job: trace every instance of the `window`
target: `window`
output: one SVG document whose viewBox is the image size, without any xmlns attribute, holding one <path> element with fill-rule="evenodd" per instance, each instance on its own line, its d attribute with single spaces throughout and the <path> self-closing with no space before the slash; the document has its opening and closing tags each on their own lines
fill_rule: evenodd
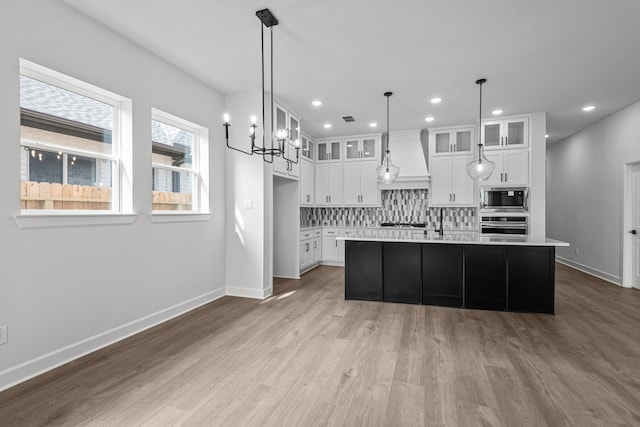
<svg viewBox="0 0 640 427">
<path fill-rule="evenodd" d="M 167 211 L 208 212 L 208 201 L 203 176 L 207 170 L 207 162 L 202 160 L 208 157 L 202 154 L 207 152 L 207 129 L 166 113 L 154 109 L 152 117 L 152 209 L 155 213 Z"/>
<path fill-rule="evenodd" d="M 120 130 L 122 103 L 128 101 L 119 96 L 21 59 L 20 86 L 21 205 L 22 211 L 99 211 L 122 212 L 120 177 L 122 167 Z"/>
</svg>

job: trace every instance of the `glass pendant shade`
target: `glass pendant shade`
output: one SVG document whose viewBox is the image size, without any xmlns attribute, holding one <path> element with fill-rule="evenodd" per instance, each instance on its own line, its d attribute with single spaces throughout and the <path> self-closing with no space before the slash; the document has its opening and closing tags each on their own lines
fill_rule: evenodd
<svg viewBox="0 0 640 427">
<path fill-rule="evenodd" d="M 492 174 L 495 168 L 495 163 L 487 159 L 484 153 L 482 144 L 479 144 L 478 149 L 478 155 L 473 161 L 469 162 L 466 166 L 466 170 L 468 174 L 472 179 L 480 181 L 484 181 L 488 179 Z"/>
<path fill-rule="evenodd" d="M 485 181 L 491 176 L 495 168 L 495 163 L 487 159 L 484 153 L 481 135 L 482 131 L 482 85 L 488 80 L 484 79 L 478 79 L 476 82 L 480 87 L 479 106 L 478 135 L 477 154 L 472 161 L 467 164 L 466 167 L 467 174 L 474 180 L 479 181 Z"/>
<path fill-rule="evenodd" d="M 394 165 L 391 159 L 390 153 L 389 118 L 389 99 L 393 92 L 385 92 L 384 95 L 387 99 L 387 112 L 386 149 L 381 165 L 376 168 L 377 181 L 386 184 L 392 184 L 397 179 L 400 170 L 398 166 Z"/>
<path fill-rule="evenodd" d="M 399 167 L 393 164 L 391 160 L 390 152 L 387 151 L 380 166 L 376 167 L 377 178 L 378 176 L 378 182 L 381 182 L 385 184 L 390 184 L 394 182 L 397 178 L 399 173 Z"/>
</svg>

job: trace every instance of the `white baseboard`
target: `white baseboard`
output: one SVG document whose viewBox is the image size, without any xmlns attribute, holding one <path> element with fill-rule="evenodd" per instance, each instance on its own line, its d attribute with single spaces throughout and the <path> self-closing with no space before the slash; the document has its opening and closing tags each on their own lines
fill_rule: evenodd
<svg viewBox="0 0 640 427">
<path fill-rule="evenodd" d="M 226 295 L 231 296 L 248 298 L 257 299 L 264 299 L 271 295 L 273 291 L 271 287 L 264 289 L 247 288 L 237 287 L 232 287 L 226 286 Z"/>
<path fill-rule="evenodd" d="M 60 366 L 105 347 L 148 329 L 217 299 L 225 295 L 225 289 L 221 288 L 180 303 L 120 326 L 35 358 L 4 370 L 0 372 L 0 392 Z"/>
<path fill-rule="evenodd" d="M 343 267 L 345 266 L 344 262 L 323 261 L 322 261 L 320 264 L 321 265 L 332 266 Z"/>
<path fill-rule="evenodd" d="M 561 257 L 556 255 L 556 261 L 562 264 L 578 270 L 622 287 L 622 280 L 620 276 L 613 275 L 569 259 Z"/>
<path fill-rule="evenodd" d="M 302 275 L 312 270 L 321 265 L 322 264 L 318 263 L 310 266 L 300 272 L 300 275 Z"/>
<path fill-rule="evenodd" d="M 289 276 L 277 275 L 272 276 L 275 278 L 292 279 L 299 280 L 300 278 L 300 276 Z"/>
</svg>

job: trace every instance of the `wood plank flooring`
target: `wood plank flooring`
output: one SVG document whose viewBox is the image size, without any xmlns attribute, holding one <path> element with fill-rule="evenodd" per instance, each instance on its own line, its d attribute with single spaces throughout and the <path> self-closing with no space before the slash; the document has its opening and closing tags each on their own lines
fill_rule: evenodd
<svg viewBox="0 0 640 427">
<path fill-rule="evenodd" d="M 0 394 L 0 426 L 165 426 L 174 425 L 197 426 L 362 426 L 618 426 L 640 425 L 640 292 L 612 285 L 562 265 L 556 265 L 556 316 L 524 314 L 344 300 L 344 269 L 322 266 L 304 275 L 302 280 L 276 280 L 274 296 L 263 301 L 226 297 L 6 391 Z"/>
</svg>

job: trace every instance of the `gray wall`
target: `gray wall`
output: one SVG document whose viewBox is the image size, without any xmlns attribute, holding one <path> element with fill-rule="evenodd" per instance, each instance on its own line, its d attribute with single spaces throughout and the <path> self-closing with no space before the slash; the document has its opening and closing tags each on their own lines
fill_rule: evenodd
<svg viewBox="0 0 640 427">
<path fill-rule="evenodd" d="M 564 262 L 619 284 L 622 284 L 622 247 L 623 173 L 625 163 L 640 161 L 640 102 L 627 107 L 572 136 L 547 148 L 547 187 L 546 198 L 547 235 L 552 238 L 570 242 L 570 248 L 558 248 L 557 255 Z"/>
</svg>

